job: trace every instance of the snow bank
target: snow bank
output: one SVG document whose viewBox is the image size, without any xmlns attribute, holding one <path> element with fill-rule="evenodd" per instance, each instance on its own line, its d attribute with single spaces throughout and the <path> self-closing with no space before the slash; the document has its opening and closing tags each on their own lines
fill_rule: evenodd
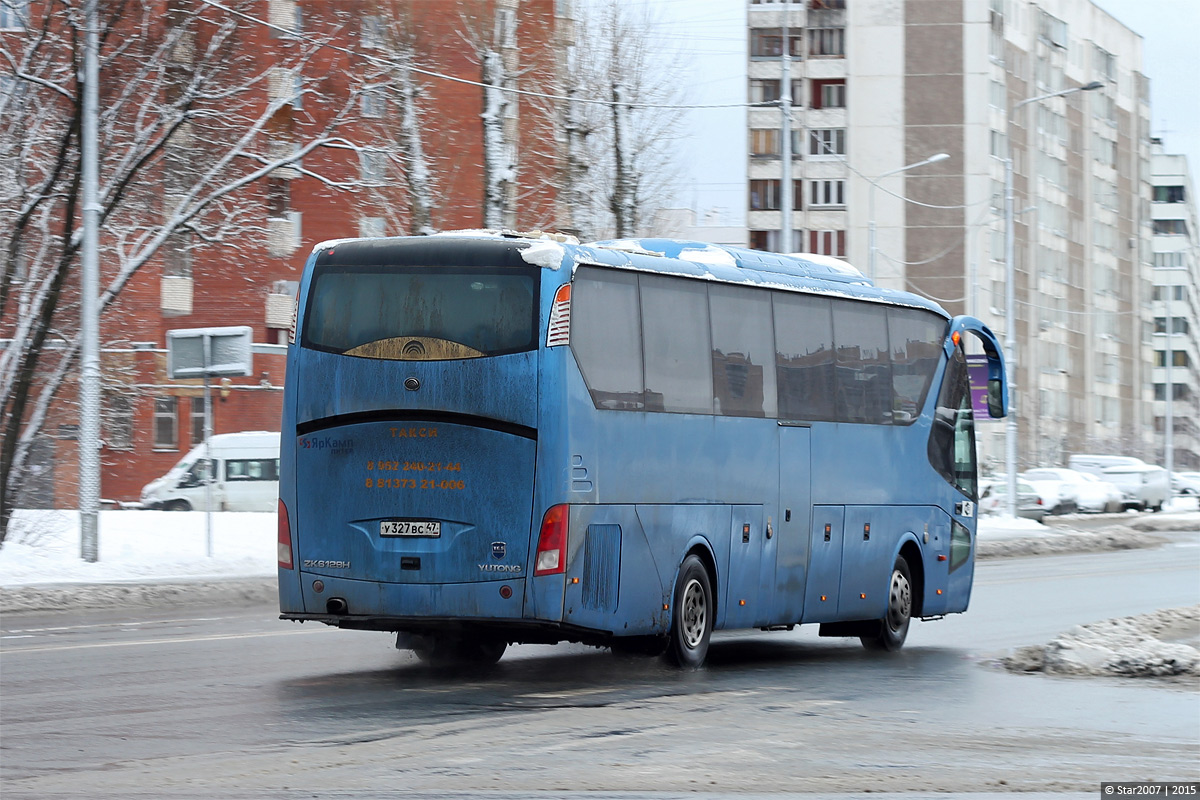
<svg viewBox="0 0 1200 800">
<path fill-rule="evenodd" d="M 1002 661 L 1005 667 L 1014 672 L 1043 672 L 1055 674 L 1138 677 L 1200 676 L 1200 605 L 1182 608 L 1163 610 L 1144 615 L 1108 620 L 1077 627 L 1045 645 L 1020 648 Z"/>
</svg>

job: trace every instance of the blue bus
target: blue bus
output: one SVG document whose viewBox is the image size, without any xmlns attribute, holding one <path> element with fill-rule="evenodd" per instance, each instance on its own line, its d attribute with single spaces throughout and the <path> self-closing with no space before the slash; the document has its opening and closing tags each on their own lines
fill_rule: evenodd
<svg viewBox="0 0 1200 800">
<path fill-rule="evenodd" d="M 820 256 L 789 256 L 664 238 L 581 244 L 557 237 L 482 233 L 332 241 L 317 246 L 303 270 L 293 345 L 289 346 L 282 426 L 278 548 L 280 618 L 398 634 L 396 645 L 431 663 L 496 662 L 510 643 L 582 642 L 621 651 L 662 653 L 683 667 L 703 664 L 713 630 L 784 629 L 815 622 L 821 635 L 857 637 L 870 649 L 896 650 L 904 643 L 910 620 L 966 611 L 973 583 L 977 489 L 972 400 L 964 351 L 969 340 L 988 357 L 987 413 L 1006 414 L 1003 359 L 994 334 L 973 317 L 954 317 L 918 295 L 875 287 L 847 262 Z"/>
</svg>

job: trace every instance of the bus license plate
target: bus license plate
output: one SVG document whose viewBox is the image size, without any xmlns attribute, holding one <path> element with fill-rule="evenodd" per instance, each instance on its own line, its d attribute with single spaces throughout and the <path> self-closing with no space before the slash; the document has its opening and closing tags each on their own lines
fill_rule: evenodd
<svg viewBox="0 0 1200 800">
<path fill-rule="evenodd" d="M 427 537 L 440 537 L 440 521 L 402 520 L 385 520 L 380 522 L 380 535 L 384 537 L 416 536 Z"/>
</svg>

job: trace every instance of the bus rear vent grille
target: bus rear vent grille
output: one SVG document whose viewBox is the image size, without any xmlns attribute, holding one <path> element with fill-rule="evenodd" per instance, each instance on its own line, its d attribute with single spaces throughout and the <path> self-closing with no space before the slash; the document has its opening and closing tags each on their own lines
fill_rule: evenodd
<svg viewBox="0 0 1200 800">
<path fill-rule="evenodd" d="M 588 525 L 584 548 L 582 603 L 584 608 L 599 611 L 612 612 L 617 608 L 621 535 L 621 527 L 613 523 Z"/>
</svg>

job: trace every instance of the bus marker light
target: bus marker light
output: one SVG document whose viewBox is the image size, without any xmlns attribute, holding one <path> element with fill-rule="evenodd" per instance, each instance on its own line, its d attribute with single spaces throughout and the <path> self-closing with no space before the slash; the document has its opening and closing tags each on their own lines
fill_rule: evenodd
<svg viewBox="0 0 1200 800">
<path fill-rule="evenodd" d="M 511 587 L 507 585 L 502 585 L 499 590 L 499 595 L 504 599 L 510 599 L 513 593 Z"/>
<path fill-rule="evenodd" d="M 290 536 L 290 526 L 287 508 L 280 498 L 278 502 L 277 519 L 278 542 L 277 549 L 278 567 L 284 569 L 293 569 L 292 546 Z"/>
<path fill-rule="evenodd" d="M 823 602 L 827 600 L 827 596 L 825 595 L 821 595 L 820 600 Z"/>
<path fill-rule="evenodd" d="M 535 563 L 535 576 L 565 573 L 565 560 L 564 556 L 567 540 L 569 507 L 565 504 L 559 504 L 550 507 L 544 514 L 540 531 Z"/>
<path fill-rule="evenodd" d="M 578 577 L 574 577 L 570 580 L 572 584 L 579 584 L 580 580 Z"/>
<path fill-rule="evenodd" d="M 746 605 L 746 601 L 743 599 L 739 601 L 739 605 L 741 606 L 745 606 Z"/>
<path fill-rule="evenodd" d="M 570 307 L 571 285 L 566 283 L 557 290 L 552 307 L 547 336 L 546 347 L 565 345 L 569 344 L 570 318 Z"/>
<path fill-rule="evenodd" d="M 961 340 L 961 333 L 958 331 L 954 331 L 952 334 L 951 339 L 955 347 L 959 347 Z"/>
<path fill-rule="evenodd" d="M 312 587 L 315 593 L 322 593 L 324 588 L 323 581 L 319 580 L 314 580 Z"/>
<path fill-rule="evenodd" d="M 864 593 L 860 593 L 860 599 L 866 599 L 866 594 Z"/>
<path fill-rule="evenodd" d="M 669 605 L 664 603 L 663 608 L 664 611 L 669 610 Z"/>
<path fill-rule="evenodd" d="M 936 559 L 940 562 L 943 562 L 947 560 L 947 556 L 943 554 L 939 554 Z"/>
<path fill-rule="evenodd" d="M 941 589 L 937 589 L 936 592 L 936 594 L 940 595 L 942 594 L 942 590 Z"/>
</svg>

